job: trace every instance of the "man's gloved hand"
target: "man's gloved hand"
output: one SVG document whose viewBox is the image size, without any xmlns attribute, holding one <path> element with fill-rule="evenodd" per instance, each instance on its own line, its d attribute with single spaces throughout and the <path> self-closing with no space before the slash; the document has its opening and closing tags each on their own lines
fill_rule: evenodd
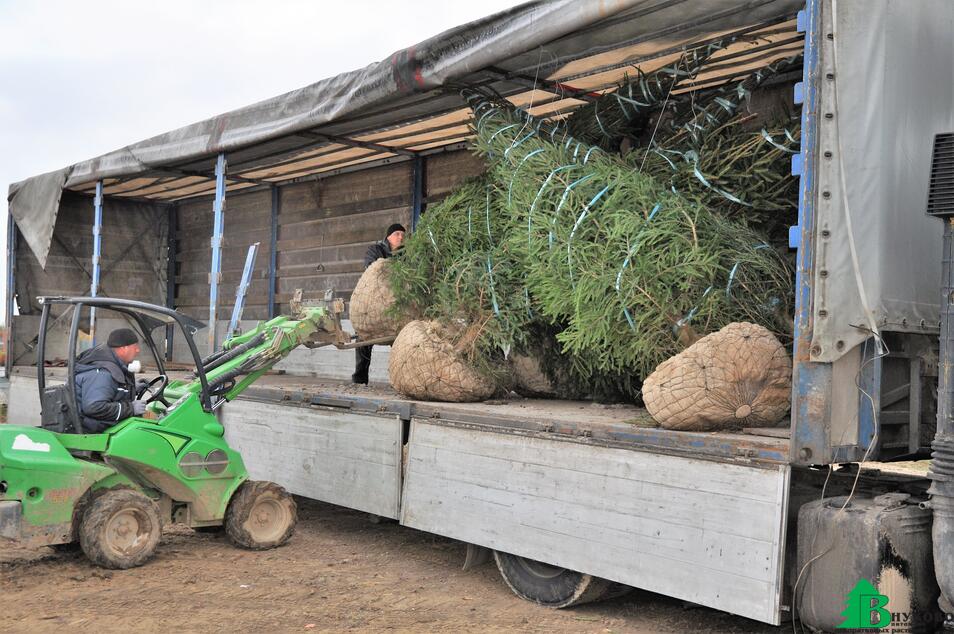
<svg viewBox="0 0 954 634">
<path fill-rule="evenodd" d="M 139 400 L 132 401 L 133 414 L 137 416 L 141 416 L 146 410 L 146 405 L 145 401 Z"/>
</svg>

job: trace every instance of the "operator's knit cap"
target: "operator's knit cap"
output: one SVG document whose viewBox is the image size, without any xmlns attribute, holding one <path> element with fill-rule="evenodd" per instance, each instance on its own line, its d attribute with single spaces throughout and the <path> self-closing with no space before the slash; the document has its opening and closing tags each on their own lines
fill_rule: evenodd
<svg viewBox="0 0 954 634">
<path fill-rule="evenodd" d="M 107 341 L 107 345 L 111 348 L 118 348 L 139 343 L 138 337 L 133 330 L 126 328 L 120 328 L 111 332 Z"/>
<path fill-rule="evenodd" d="M 386 237 L 390 236 L 393 232 L 399 231 L 406 232 L 405 228 L 402 224 L 394 223 L 389 226 L 387 230 L 385 235 Z"/>
</svg>

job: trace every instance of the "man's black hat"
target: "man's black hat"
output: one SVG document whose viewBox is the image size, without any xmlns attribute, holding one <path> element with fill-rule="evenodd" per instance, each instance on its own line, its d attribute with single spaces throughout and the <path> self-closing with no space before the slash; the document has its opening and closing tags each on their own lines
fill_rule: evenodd
<svg viewBox="0 0 954 634">
<path fill-rule="evenodd" d="M 107 345 L 111 348 L 118 348 L 139 343 L 138 337 L 133 330 L 126 328 L 120 328 L 111 332 L 107 341 Z"/>
<path fill-rule="evenodd" d="M 399 231 L 406 232 L 405 228 L 402 224 L 394 223 L 389 226 L 387 230 L 385 235 L 386 237 L 390 236 L 393 232 Z"/>
</svg>

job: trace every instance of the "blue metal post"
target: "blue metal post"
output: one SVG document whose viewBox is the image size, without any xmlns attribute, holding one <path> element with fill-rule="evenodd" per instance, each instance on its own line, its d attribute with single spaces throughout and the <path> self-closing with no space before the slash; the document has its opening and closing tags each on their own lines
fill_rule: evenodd
<svg viewBox="0 0 954 634">
<path fill-rule="evenodd" d="M 16 293 L 15 284 L 16 253 L 17 245 L 17 234 L 18 230 L 13 215 L 8 213 L 7 234 L 7 256 L 5 322 L 6 331 L 5 352 L 5 376 L 9 377 L 12 366 L 13 357 L 11 347 L 13 340 L 13 318 L 15 297 Z"/>
<path fill-rule="evenodd" d="M 260 243 L 257 242 L 249 246 L 241 280 L 236 290 L 236 296 L 230 321 L 226 335 L 226 339 L 231 338 L 238 331 L 240 322 L 244 308 L 248 288 L 250 284 L 258 249 Z"/>
<path fill-rule="evenodd" d="M 217 158 L 215 170 L 216 181 L 215 196 L 213 206 L 214 222 L 212 239 L 211 237 L 212 256 L 210 278 L 210 308 L 209 331 L 209 353 L 215 352 L 218 348 L 217 326 L 216 322 L 217 314 L 218 286 L 221 281 L 221 253 L 224 229 L 225 176 L 226 172 L 226 158 L 224 153 L 220 153 Z"/>
<path fill-rule="evenodd" d="M 178 251 L 177 244 L 177 227 L 178 205 L 169 205 L 167 212 L 167 224 L 168 228 L 167 243 L 167 273 L 166 306 L 174 309 L 175 297 L 175 279 L 177 268 L 176 260 Z M 171 324 L 166 327 L 166 361 L 173 361 L 173 349 L 175 326 Z"/>
<path fill-rule="evenodd" d="M 90 297 L 97 297 L 99 287 L 101 266 L 101 236 L 103 201 L 103 181 L 99 180 L 96 184 L 94 203 L 94 219 L 92 232 L 93 236 L 92 275 Z M 95 329 L 96 309 L 93 307 L 90 308 L 90 339 L 92 345 L 96 345 Z"/>
<path fill-rule="evenodd" d="M 419 155 L 414 157 L 413 164 L 412 216 L 411 221 L 411 229 L 414 230 L 424 210 L 425 204 L 424 200 L 425 196 L 425 190 L 426 168 L 425 157 Z"/>
<path fill-rule="evenodd" d="M 278 218 L 280 207 L 281 192 L 279 186 L 273 186 L 271 190 L 271 221 L 268 282 L 268 316 L 270 319 L 276 317 L 276 291 Z"/>
<path fill-rule="evenodd" d="M 831 364 L 811 362 L 811 344 L 814 326 L 812 308 L 814 264 L 815 208 L 819 113 L 818 92 L 820 69 L 819 50 L 821 46 L 821 0 L 807 0 L 806 9 L 798 15 L 798 27 L 805 32 L 805 47 L 803 81 L 796 88 L 796 102 L 802 102 L 800 153 L 792 158 L 793 174 L 799 177 L 798 225 L 790 229 L 790 247 L 797 249 L 794 360 L 793 372 L 791 458 L 793 463 L 806 464 L 828 464 L 831 458 L 830 432 L 828 426 L 832 369 Z"/>
</svg>

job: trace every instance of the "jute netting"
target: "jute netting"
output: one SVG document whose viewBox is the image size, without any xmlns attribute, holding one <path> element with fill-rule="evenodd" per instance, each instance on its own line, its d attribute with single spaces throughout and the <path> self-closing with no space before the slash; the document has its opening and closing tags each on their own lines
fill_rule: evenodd
<svg viewBox="0 0 954 634">
<path fill-rule="evenodd" d="M 360 278 L 352 294 L 350 305 L 350 318 L 355 332 L 363 339 L 396 336 L 402 327 L 409 319 L 391 310 L 396 301 L 389 282 L 392 260 L 382 258 L 372 263 Z"/>
<path fill-rule="evenodd" d="M 704 337 L 682 352 L 661 364 L 645 381 L 643 387 L 643 403 L 656 421 L 665 429 L 711 431 L 775 425 L 784 417 L 790 407 L 791 389 L 791 361 L 786 351 L 773 334 L 762 326 L 750 323 L 732 323 L 717 332 Z"/>
<path fill-rule="evenodd" d="M 436 322 L 416 320 L 409 323 L 401 330 L 391 349 L 389 363 L 389 377 L 392 388 L 413 399 L 458 402 L 480 401 L 489 398 L 496 389 L 494 381 L 481 374 L 469 364 L 463 354 L 455 345 L 456 333 Z"/>
</svg>

